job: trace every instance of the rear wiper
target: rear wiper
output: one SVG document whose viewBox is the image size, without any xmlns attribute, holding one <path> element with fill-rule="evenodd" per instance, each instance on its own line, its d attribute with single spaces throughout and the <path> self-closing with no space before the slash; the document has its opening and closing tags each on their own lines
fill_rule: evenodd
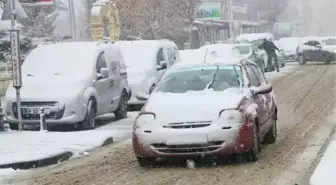
<svg viewBox="0 0 336 185">
<path fill-rule="evenodd" d="M 29 76 L 33 76 L 35 75 L 29 74 L 26 75 Z"/>
<path fill-rule="evenodd" d="M 217 68 L 215 72 L 212 80 L 208 87 L 208 89 L 212 88 L 213 85 L 215 81 L 217 73 L 219 69 L 219 67 L 217 64 Z"/>
</svg>

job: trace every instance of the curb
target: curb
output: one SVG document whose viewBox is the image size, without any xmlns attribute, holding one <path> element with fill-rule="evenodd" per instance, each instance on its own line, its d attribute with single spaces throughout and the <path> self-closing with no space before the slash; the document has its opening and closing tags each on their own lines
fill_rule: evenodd
<svg viewBox="0 0 336 185">
<path fill-rule="evenodd" d="M 36 168 L 51 165 L 56 164 L 59 162 L 65 161 L 69 159 L 73 154 L 72 152 L 66 151 L 68 152 L 63 152 L 59 154 L 45 158 L 40 159 L 38 160 L 34 160 L 30 161 L 20 162 L 5 164 L 0 165 L 0 168 L 11 168 L 15 170 L 20 169 L 25 169 Z"/>
<path fill-rule="evenodd" d="M 41 159 L 28 161 L 11 163 L 6 164 L 2 164 L 0 165 L 0 169 L 11 168 L 15 170 L 20 169 L 27 170 L 27 169 L 43 167 L 56 164 L 60 162 L 63 162 L 69 160 L 74 154 L 73 152 L 67 151 L 44 158 Z M 114 143 L 113 138 L 114 137 L 109 137 L 98 147 L 96 148 L 104 147 L 106 146 Z M 88 151 L 93 151 L 94 149 L 90 150 Z"/>
</svg>

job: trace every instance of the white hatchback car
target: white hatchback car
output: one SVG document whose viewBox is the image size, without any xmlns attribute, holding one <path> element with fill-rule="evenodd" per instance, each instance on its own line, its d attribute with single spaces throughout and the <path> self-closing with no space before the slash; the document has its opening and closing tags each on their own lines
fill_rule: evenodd
<svg viewBox="0 0 336 185">
<path fill-rule="evenodd" d="M 22 79 L 23 85 L 21 89 L 21 110 L 24 127 L 33 128 L 39 125 L 39 109 L 44 107 L 46 116 L 46 123 L 49 128 L 56 124 L 71 124 L 80 129 L 91 129 L 95 127 L 95 117 L 106 113 L 113 112 L 117 120 L 127 117 L 127 102 L 131 96 L 131 92 L 128 87 L 126 69 L 123 58 L 119 48 L 114 44 L 107 41 L 101 42 L 87 42 L 42 44 L 32 51 L 25 60 L 22 66 Z M 15 89 L 10 85 L 6 93 L 4 105 L 5 121 L 10 124 L 10 128 L 15 130 L 18 129 L 18 112 Z"/>
<path fill-rule="evenodd" d="M 159 79 L 167 69 L 168 69 L 173 65 L 181 61 L 178 48 L 175 43 L 169 40 L 141 40 L 137 41 L 124 41 L 116 42 L 116 44 L 121 50 L 125 59 L 125 62 L 127 66 L 128 77 L 128 81 L 130 86 L 132 90 L 132 94 L 131 98 L 128 102 L 129 105 L 134 106 L 138 105 L 142 106 L 145 102 L 137 99 L 135 95 L 140 92 L 150 94 Z"/>
</svg>

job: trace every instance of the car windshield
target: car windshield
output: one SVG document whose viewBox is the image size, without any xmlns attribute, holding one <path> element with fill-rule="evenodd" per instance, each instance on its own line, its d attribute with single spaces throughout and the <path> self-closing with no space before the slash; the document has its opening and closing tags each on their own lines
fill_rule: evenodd
<svg viewBox="0 0 336 185">
<path fill-rule="evenodd" d="M 252 46 L 246 45 L 239 45 L 235 46 L 235 47 L 241 55 L 245 55 L 250 53 L 251 47 Z"/>
<path fill-rule="evenodd" d="M 322 44 L 325 45 L 336 45 L 336 39 L 333 39 L 329 38 L 331 39 L 322 40 Z"/>
<path fill-rule="evenodd" d="M 207 89 L 212 89 L 215 91 L 223 91 L 228 88 L 236 87 L 240 87 L 242 80 L 242 72 L 240 66 L 209 66 L 205 67 L 187 67 L 176 69 L 172 69 L 173 71 L 168 73 L 164 75 L 160 81 L 157 86 L 156 92 L 173 93 L 185 93 L 188 91 L 203 91 Z"/>
</svg>

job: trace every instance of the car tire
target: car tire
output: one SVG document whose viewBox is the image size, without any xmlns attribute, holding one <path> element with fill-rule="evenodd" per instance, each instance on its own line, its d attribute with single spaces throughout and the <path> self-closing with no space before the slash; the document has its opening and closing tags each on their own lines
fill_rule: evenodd
<svg viewBox="0 0 336 185">
<path fill-rule="evenodd" d="M 96 125 L 95 124 L 95 119 L 97 112 L 95 102 L 92 100 L 90 100 L 87 107 L 88 107 L 86 116 L 82 122 L 81 125 L 81 130 L 89 130 L 94 129 Z"/>
<path fill-rule="evenodd" d="M 9 123 L 9 126 L 11 130 L 19 130 L 19 124 L 13 123 Z"/>
<path fill-rule="evenodd" d="M 282 68 L 286 66 L 286 64 L 284 63 L 282 64 L 281 65 Z"/>
<path fill-rule="evenodd" d="M 136 157 L 137 159 L 137 161 L 140 167 L 148 167 L 153 165 L 155 161 L 153 158 L 140 157 L 138 156 Z"/>
<path fill-rule="evenodd" d="M 127 117 L 128 105 L 128 97 L 126 93 L 124 91 L 121 96 L 117 110 L 114 113 L 116 121 L 117 120 L 123 119 Z"/>
<path fill-rule="evenodd" d="M 330 56 L 325 62 L 325 64 L 329 65 L 331 63 L 332 59 L 331 58 L 333 57 Z"/>
<path fill-rule="evenodd" d="M 253 147 L 251 151 L 247 153 L 248 160 L 252 162 L 255 162 L 259 160 L 259 155 L 261 147 L 260 140 L 260 135 L 258 134 L 258 130 L 256 125 L 254 125 L 253 130 Z"/>
<path fill-rule="evenodd" d="M 307 61 L 305 60 L 303 55 L 301 53 L 298 57 L 298 61 L 300 65 L 302 65 L 306 64 Z"/>
<path fill-rule="evenodd" d="M 267 144 L 272 144 L 276 142 L 277 138 L 277 123 L 275 119 L 272 119 L 272 126 L 271 128 L 267 133 L 264 139 L 264 143 Z"/>
</svg>

